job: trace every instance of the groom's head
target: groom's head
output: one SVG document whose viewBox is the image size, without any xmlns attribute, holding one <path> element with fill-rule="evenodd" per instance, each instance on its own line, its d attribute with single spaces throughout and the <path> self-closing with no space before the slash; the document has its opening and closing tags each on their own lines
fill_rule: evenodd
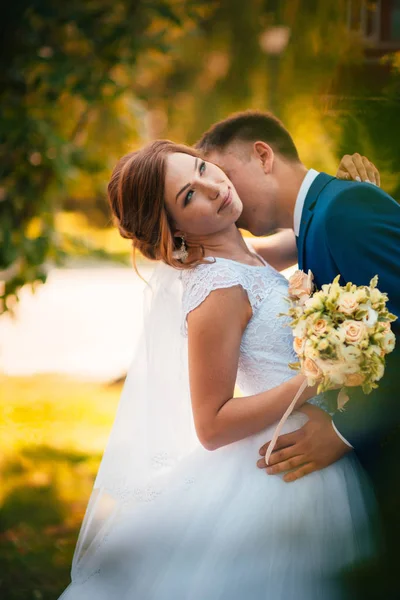
<svg viewBox="0 0 400 600">
<path fill-rule="evenodd" d="M 231 116 L 213 125 L 202 137 L 196 145 L 207 158 L 221 167 L 232 181 L 243 203 L 243 212 L 238 223 L 239 226 L 250 231 L 255 235 L 264 235 L 282 226 L 280 199 L 286 191 L 287 180 L 292 169 L 301 165 L 297 150 L 289 133 L 280 121 L 272 114 L 255 111 L 245 111 Z"/>
</svg>

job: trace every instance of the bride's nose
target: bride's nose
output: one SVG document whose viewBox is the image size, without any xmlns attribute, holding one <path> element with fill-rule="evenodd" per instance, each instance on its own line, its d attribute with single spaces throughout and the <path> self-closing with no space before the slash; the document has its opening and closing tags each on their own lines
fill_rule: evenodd
<svg viewBox="0 0 400 600">
<path fill-rule="evenodd" d="M 210 200 L 215 200 L 219 197 L 220 193 L 220 185 L 217 183 L 211 180 L 207 180 L 203 179 L 200 184 L 203 188 L 203 189 L 207 196 Z"/>
</svg>

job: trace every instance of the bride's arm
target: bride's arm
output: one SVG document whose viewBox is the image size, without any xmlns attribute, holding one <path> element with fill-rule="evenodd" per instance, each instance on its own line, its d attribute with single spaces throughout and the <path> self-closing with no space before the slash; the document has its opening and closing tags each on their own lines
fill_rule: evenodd
<svg viewBox="0 0 400 600">
<path fill-rule="evenodd" d="M 282 230 L 268 237 L 252 238 L 251 243 L 257 253 L 268 263 L 276 269 L 280 271 L 290 267 L 296 263 L 298 259 L 296 242 L 293 230 L 290 229 L 286 230 Z M 340 161 L 336 175 L 337 178 L 351 180 L 368 181 L 380 186 L 380 175 L 378 170 L 374 164 L 367 158 L 356 153 L 352 155 L 344 155 Z"/>
<path fill-rule="evenodd" d="M 256 252 L 269 264 L 279 271 L 283 270 L 290 267 L 296 263 L 298 258 L 295 235 L 292 229 L 285 229 L 266 237 L 250 238 L 249 241 Z"/>
<path fill-rule="evenodd" d="M 233 397 L 237 373 L 240 347 L 242 336 L 252 313 L 246 292 L 239 286 L 213 291 L 204 302 L 188 315 L 188 337 L 190 388 L 195 426 L 199 440 L 210 451 L 257 433 L 279 420 L 294 397 L 304 379 L 303 375 L 298 375 L 271 390 L 247 397 Z M 307 388 L 296 406 L 300 406 L 316 394 L 315 388 Z"/>
</svg>

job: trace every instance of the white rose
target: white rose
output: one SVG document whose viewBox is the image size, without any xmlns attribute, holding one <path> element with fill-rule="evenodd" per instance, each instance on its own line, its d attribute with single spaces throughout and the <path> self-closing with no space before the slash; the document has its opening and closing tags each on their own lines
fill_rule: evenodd
<svg viewBox="0 0 400 600">
<path fill-rule="evenodd" d="M 293 336 L 297 338 L 302 338 L 305 336 L 306 332 L 307 325 L 305 320 L 300 320 L 296 326 L 293 330 Z"/>
<path fill-rule="evenodd" d="M 373 379 L 375 380 L 373 381 L 378 381 L 383 377 L 385 370 L 384 365 L 381 363 L 380 363 L 376 365 L 376 372 Z"/>
<path fill-rule="evenodd" d="M 368 310 L 367 314 L 363 319 L 363 321 L 369 328 L 374 327 L 377 322 L 378 318 L 378 313 L 374 310 L 371 308 L 366 309 Z"/>
<path fill-rule="evenodd" d="M 334 386 L 344 385 L 345 377 L 342 362 L 337 361 L 324 360 L 320 359 L 315 361 L 316 363 L 320 370 L 320 371 L 324 373 L 325 377 L 328 377 Z"/>
<path fill-rule="evenodd" d="M 352 362 L 357 361 L 360 359 L 361 355 L 361 350 L 357 347 L 353 345 L 349 345 L 351 346 L 341 346 L 340 351 L 344 361 L 348 362 Z"/>
<path fill-rule="evenodd" d="M 382 346 L 385 352 L 389 353 L 393 351 L 395 346 L 396 340 L 394 333 L 392 331 L 388 331 L 384 333 L 384 336 L 382 342 Z"/>
</svg>

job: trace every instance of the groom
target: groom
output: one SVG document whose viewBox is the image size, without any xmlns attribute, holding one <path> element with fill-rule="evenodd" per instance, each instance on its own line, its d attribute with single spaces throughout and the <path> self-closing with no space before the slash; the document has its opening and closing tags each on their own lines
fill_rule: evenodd
<svg viewBox="0 0 400 600">
<path fill-rule="evenodd" d="M 214 125 L 202 137 L 197 146 L 209 160 L 218 164 L 229 176 L 243 202 L 244 209 L 238 226 L 258 236 L 268 235 L 277 229 L 292 228 L 296 236 L 299 268 L 305 271 L 312 270 L 317 288 L 341 275 L 341 283 L 367 284 L 378 273 L 380 290 L 389 293 L 389 311 L 400 317 L 400 204 L 372 183 L 347 182 L 305 167 L 301 162 L 293 140 L 281 122 L 271 114 L 249 111 L 236 114 Z M 292 481 L 331 464 L 353 449 L 373 481 L 384 524 L 386 543 L 391 549 L 400 541 L 400 319 L 391 325 L 397 338 L 397 349 L 387 357 L 386 373 L 378 389 L 366 397 L 357 387 L 353 392 L 344 412 L 336 412 L 332 419 L 318 408 L 311 407 L 310 420 L 299 431 L 280 436 L 266 473 L 275 474 L 290 470 L 283 479 Z M 263 457 L 257 465 L 261 468 L 267 468 Z M 259 452 L 264 457 L 268 443 Z M 262 255 L 262 245 L 256 248 Z"/>
</svg>

